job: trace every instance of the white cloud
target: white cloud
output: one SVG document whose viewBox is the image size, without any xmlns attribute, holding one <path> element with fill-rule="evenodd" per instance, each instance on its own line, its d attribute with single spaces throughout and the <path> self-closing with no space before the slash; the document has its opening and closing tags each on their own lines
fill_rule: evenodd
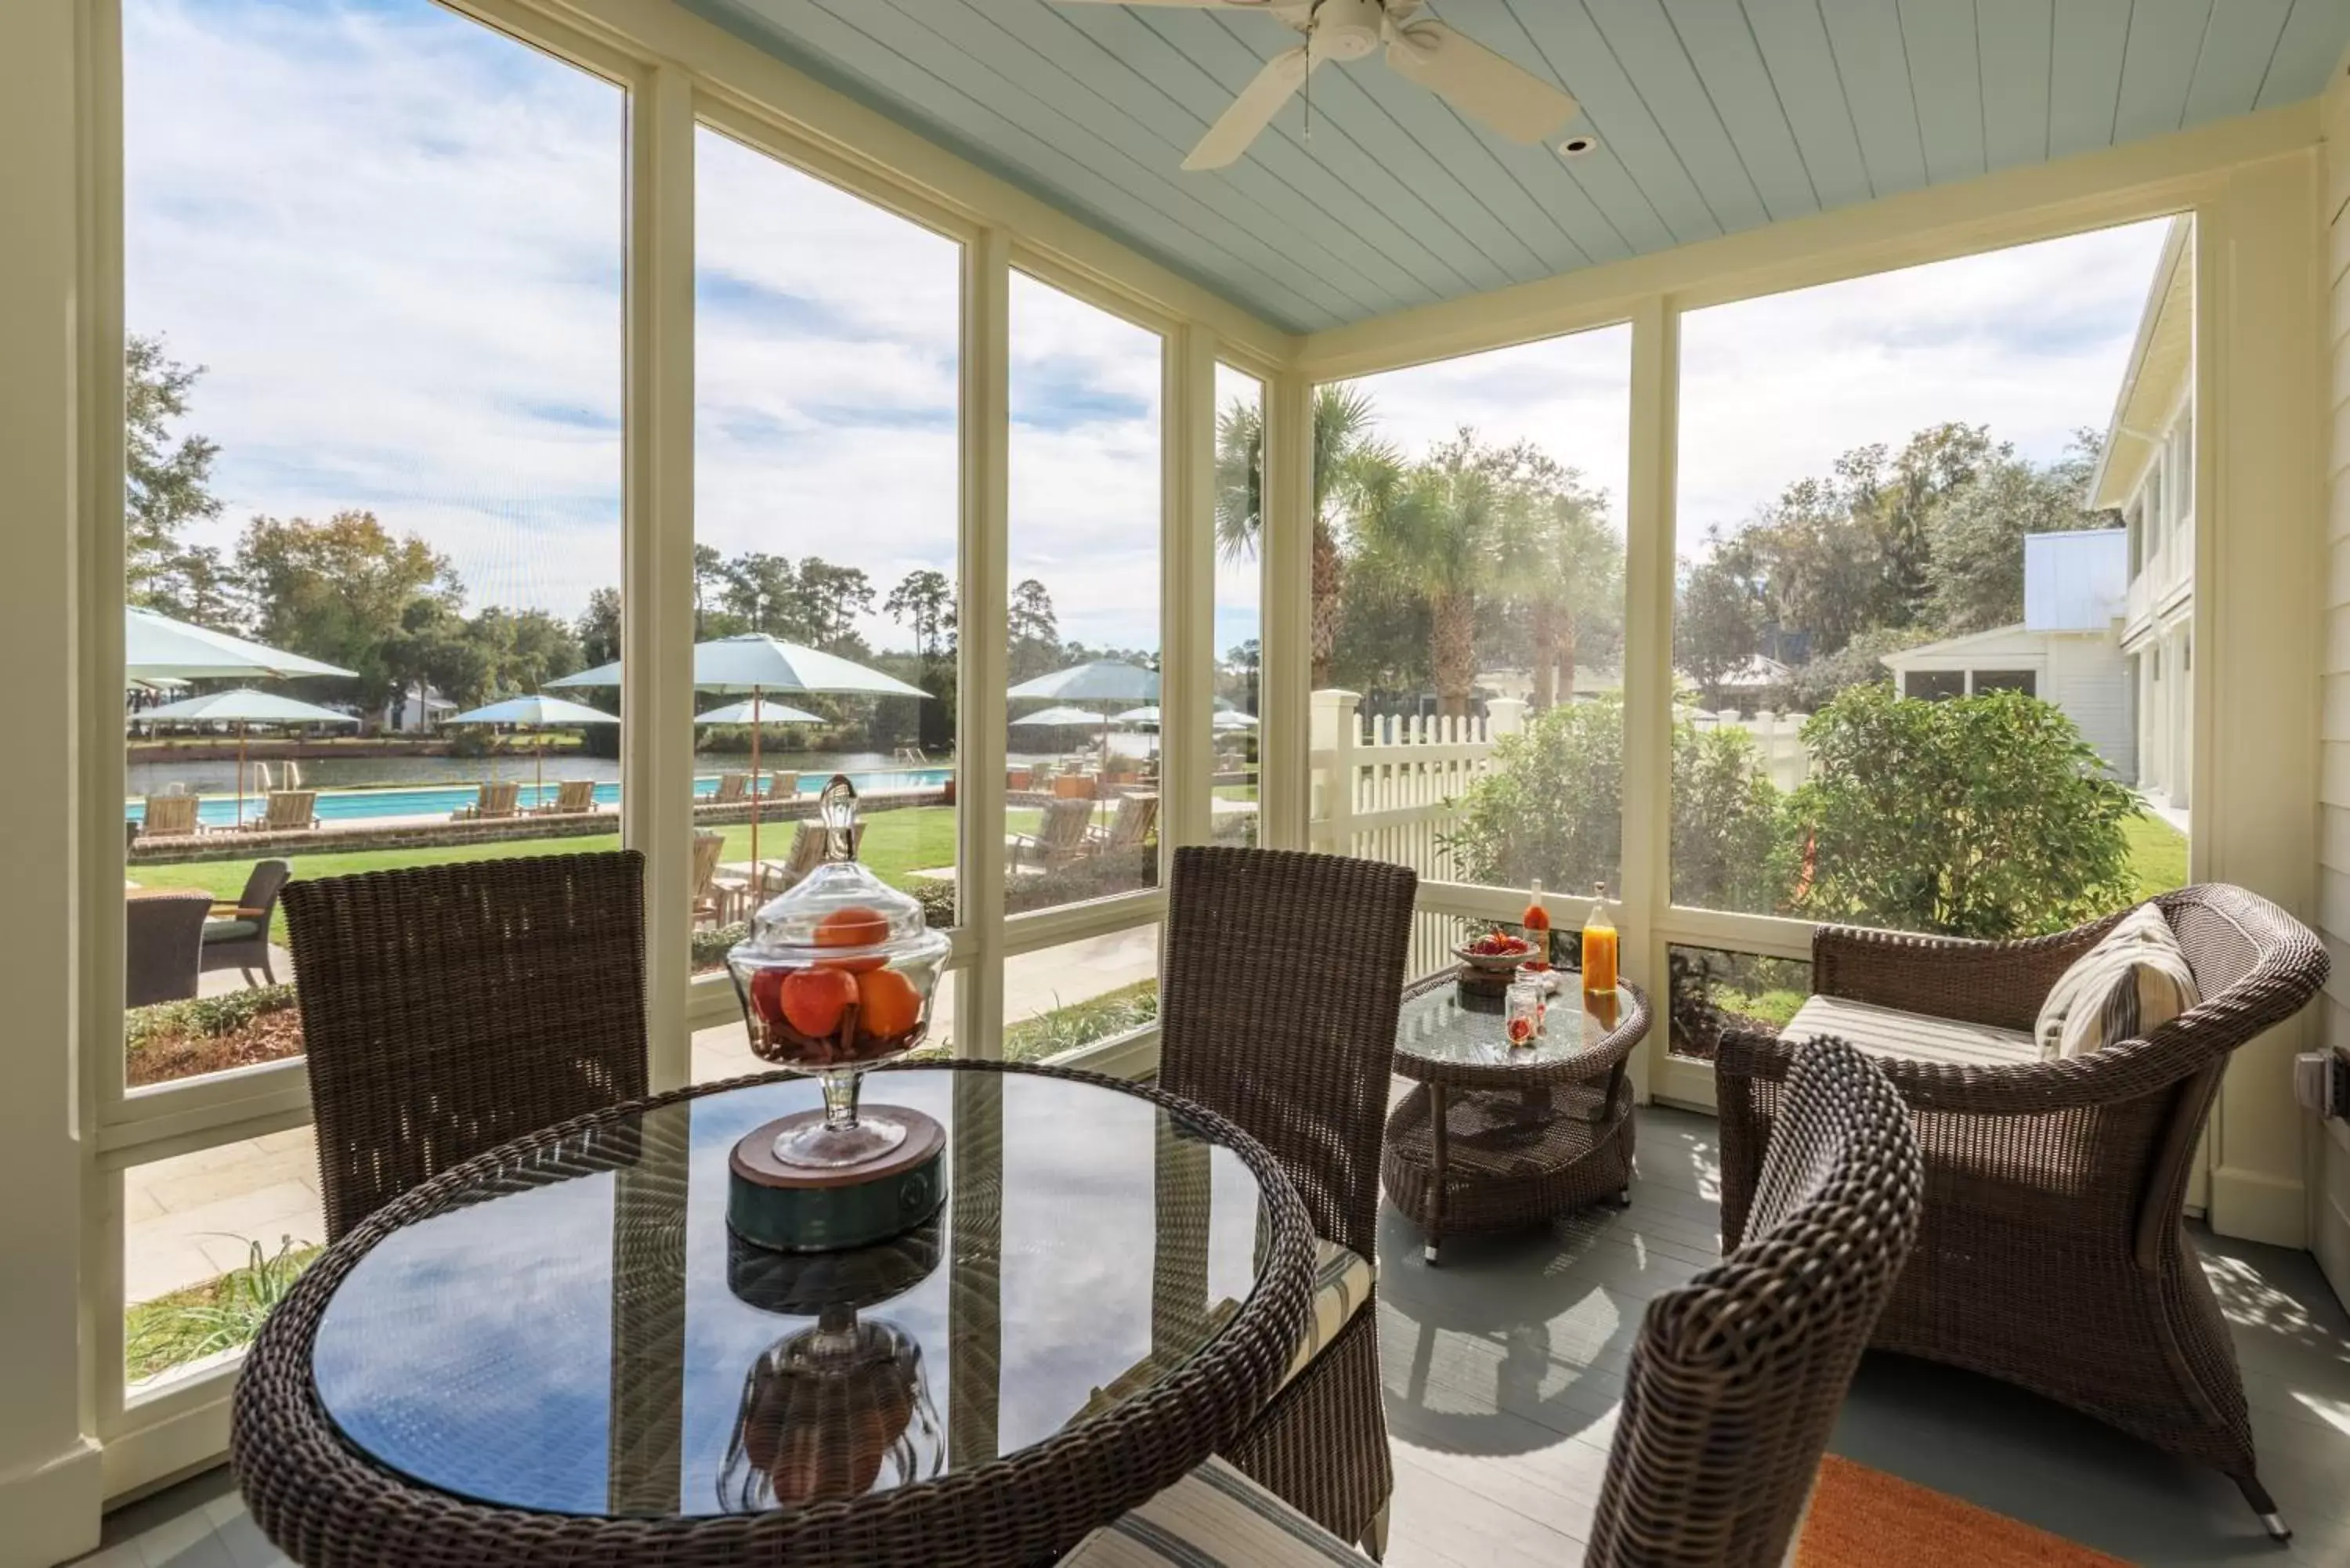
<svg viewBox="0 0 2350 1568">
<path fill-rule="evenodd" d="M 1682 317 L 1679 454 L 1680 551 L 1692 552 L 1709 524 L 1739 524 L 1794 480 L 1827 472 L 1837 454 L 1873 441 L 1898 444 L 1914 431 L 1942 421 L 1979 421 L 2038 462 L 2058 457 L 2077 427 L 2106 425 L 2166 229 L 2160 220 L 1698 311 Z M 1465 424 L 1495 440 L 1531 439 L 1609 492 L 1613 519 L 1622 527 L 1629 434 L 1629 331 L 1618 327 L 1361 379 L 1376 403 L 1382 431 L 1413 456 Z"/>
<path fill-rule="evenodd" d="M 1825 473 L 1840 452 L 1874 441 L 1898 445 L 1912 432 L 1945 420 L 1983 424 L 2036 462 L 2058 457 L 2078 426 L 2106 427 L 2167 226 L 2159 220 L 1692 312 L 1682 320 L 1681 423 L 1679 462 L 1681 551 L 1693 553 L 1708 524 L 1738 525 L 1794 479 Z"/>
</svg>

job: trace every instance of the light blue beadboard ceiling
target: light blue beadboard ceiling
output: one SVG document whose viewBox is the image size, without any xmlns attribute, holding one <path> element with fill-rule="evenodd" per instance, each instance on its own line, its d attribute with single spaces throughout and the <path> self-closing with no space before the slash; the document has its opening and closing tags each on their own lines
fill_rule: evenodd
<svg viewBox="0 0 2350 1568">
<path fill-rule="evenodd" d="M 1305 332 L 1801 215 L 2170 131 L 2315 95 L 2350 38 L 2350 0 L 1433 0 L 1423 12 L 1567 89 L 1581 114 L 1548 144 L 1523 148 L 1475 125 L 1375 58 L 1329 66 L 1313 74 L 1310 136 L 1304 105 L 1293 100 L 1240 161 L 1218 172 L 1182 172 L 1183 155 L 1268 58 L 1300 41 L 1274 17 L 1238 11 L 1026 0 L 683 0 L 693 10 L 1283 327 Z M 1599 150 L 1569 162 L 1554 146 L 1578 130 L 1597 136 Z"/>
</svg>

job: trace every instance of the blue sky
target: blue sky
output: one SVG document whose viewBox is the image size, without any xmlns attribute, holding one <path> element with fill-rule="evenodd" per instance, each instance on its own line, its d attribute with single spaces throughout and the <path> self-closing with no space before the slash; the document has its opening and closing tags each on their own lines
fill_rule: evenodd
<svg viewBox="0 0 2350 1568">
<path fill-rule="evenodd" d="M 455 558 L 473 600 L 576 612 L 592 588 L 619 582 L 624 93 L 422 0 L 125 0 L 128 325 L 167 336 L 173 357 L 207 367 L 192 426 L 221 442 L 222 545 L 252 516 L 367 507 Z M 958 489 L 956 246 L 709 130 L 698 146 L 697 530 L 701 543 L 858 565 L 881 591 L 920 566 L 952 572 Z M 2054 457 L 2075 425 L 2105 423 L 2162 234 L 2157 223 L 1694 313 L 1683 321 L 1682 551 L 1712 522 L 1735 524 L 1791 479 L 1823 471 L 1837 452 L 1950 418 L 1985 421 L 2035 457 Z M 1159 339 L 1031 279 L 1014 279 L 1011 572 L 1048 583 L 1066 636 L 1132 648 L 1158 644 Z M 1628 438 L 1628 332 L 1620 327 L 1367 379 L 1390 437 L 1413 452 L 1465 422 L 1499 440 L 1534 438 L 1608 493 L 1620 527 Z M 1218 650 L 1256 633 L 1253 573 L 1219 571 Z M 904 633 L 876 618 L 867 635 L 892 646 Z"/>
</svg>

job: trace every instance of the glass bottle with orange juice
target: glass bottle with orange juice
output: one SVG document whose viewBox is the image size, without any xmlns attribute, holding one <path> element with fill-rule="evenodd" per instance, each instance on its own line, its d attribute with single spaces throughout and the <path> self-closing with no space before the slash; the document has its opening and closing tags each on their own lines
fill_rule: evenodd
<svg viewBox="0 0 2350 1568">
<path fill-rule="evenodd" d="M 1613 997 L 1617 986 L 1619 947 L 1618 932 L 1610 919 L 1605 882 L 1595 884 L 1594 903 L 1582 932 L 1582 988 L 1586 998 L 1597 996 Z"/>
</svg>

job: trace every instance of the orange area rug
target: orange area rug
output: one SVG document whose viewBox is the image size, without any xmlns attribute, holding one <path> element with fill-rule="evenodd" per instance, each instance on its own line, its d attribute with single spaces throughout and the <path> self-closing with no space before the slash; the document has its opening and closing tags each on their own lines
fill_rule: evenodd
<svg viewBox="0 0 2350 1568">
<path fill-rule="evenodd" d="M 1797 1568 L 2131 1568 L 2126 1562 L 1965 1501 L 1830 1454 L 1825 1458 L 1797 1557 Z"/>
</svg>

